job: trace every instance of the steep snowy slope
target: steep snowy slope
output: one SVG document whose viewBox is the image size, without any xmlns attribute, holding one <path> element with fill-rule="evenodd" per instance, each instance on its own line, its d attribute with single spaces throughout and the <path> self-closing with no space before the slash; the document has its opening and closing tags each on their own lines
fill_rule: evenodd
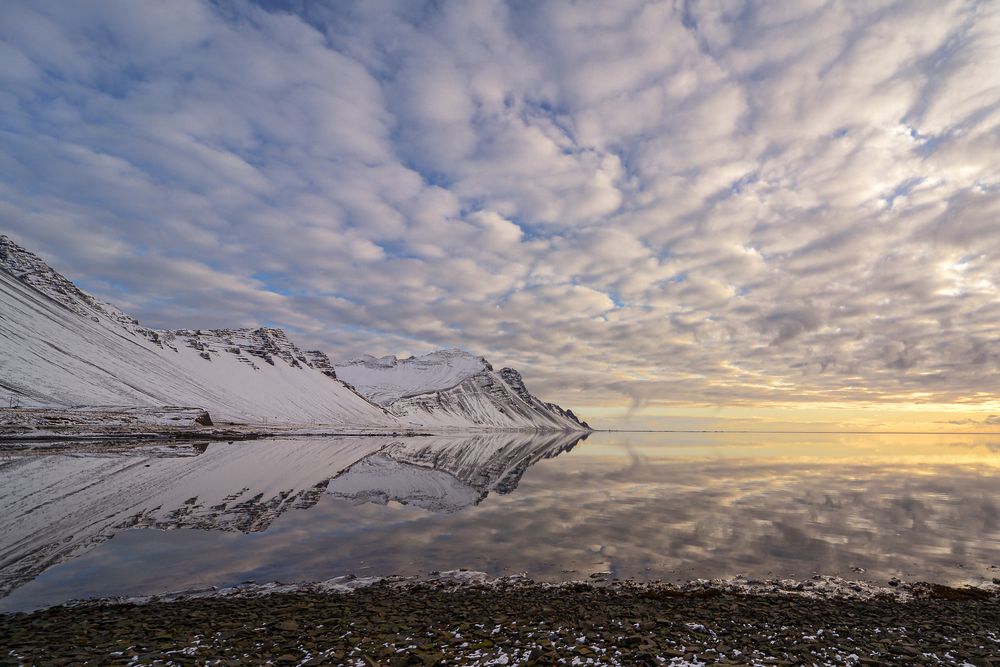
<svg viewBox="0 0 1000 667">
<path fill-rule="evenodd" d="M 141 327 L 134 319 L 84 293 L 36 257 L 0 235 L 0 397 L 13 396 L 24 406 L 114 405 L 127 406 L 183 405 L 207 409 L 216 421 L 311 423 L 363 426 L 397 426 L 396 419 L 331 376 L 328 368 L 317 367 L 277 329 L 161 332 Z"/>
<path fill-rule="evenodd" d="M 484 359 L 459 350 L 442 350 L 425 355 L 401 360 L 394 357 L 376 358 L 369 356 L 335 365 L 337 376 L 350 384 L 362 394 L 386 407 L 403 421 L 421 424 L 433 428 L 484 428 L 566 430 L 588 430 L 589 426 L 579 420 L 573 413 L 554 404 L 541 401 L 528 392 L 518 372 L 508 367 L 497 371 Z"/>
</svg>

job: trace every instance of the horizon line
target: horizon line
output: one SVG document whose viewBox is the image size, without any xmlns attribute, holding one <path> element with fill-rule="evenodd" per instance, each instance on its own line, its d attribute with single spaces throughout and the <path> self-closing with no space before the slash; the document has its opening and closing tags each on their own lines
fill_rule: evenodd
<svg viewBox="0 0 1000 667">
<path fill-rule="evenodd" d="M 617 433 L 730 433 L 753 434 L 855 434 L 878 435 L 1000 435 L 1000 431 L 982 432 L 933 431 L 866 431 L 840 430 L 836 431 L 828 430 L 815 431 L 799 430 L 768 430 L 718 429 L 590 429 L 594 432 Z"/>
</svg>

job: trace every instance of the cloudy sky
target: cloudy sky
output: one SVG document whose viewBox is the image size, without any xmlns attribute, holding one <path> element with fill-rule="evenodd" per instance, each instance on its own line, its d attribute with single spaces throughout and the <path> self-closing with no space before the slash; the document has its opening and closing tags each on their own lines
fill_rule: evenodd
<svg viewBox="0 0 1000 667">
<path fill-rule="evenodd" d="M 694 425 L 770 423 L 905 425 L 915 420 L 960 429 L 1000 424 L 1000 2 L 828 2 L 348 2 L 266 1 L 76 2 L 6 1 L 0 29 L 0 228 L 82 285 L 156 327 L 279 326 L 338 357 L 461 347 L 522 370 L 531 389 L 607 424 Z"/>
</svg>

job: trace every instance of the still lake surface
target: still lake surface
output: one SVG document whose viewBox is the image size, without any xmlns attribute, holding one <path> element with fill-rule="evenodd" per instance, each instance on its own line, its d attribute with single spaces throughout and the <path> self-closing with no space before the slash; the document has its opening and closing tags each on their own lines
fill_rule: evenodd
<svg viewBox="0 0 1000 667">
<path fill-rule="evenodd" d="M 1000 575 L 1000 436 L 933 435 L 689 433 L 594 433 L 587 436 L 505 434 L 419 437 L 313 437 L 199 445 L 54 446 L 0 450 L 0 611 L 24 610 L 82 597 L 143 594 L 236 584 L 246 580 L 291 582 L 319 580 L 341 575 L 423 575 L 436 570 L 468 568 L 496 575 L 520 573 L 548 581 L 582 579 L 602 570 L 621 578 L 682 580 L 736 576 L 805 578 L 818 573 L 884 582 L 892 576 L 954 584 L 985 582 Z"/>
</svg>

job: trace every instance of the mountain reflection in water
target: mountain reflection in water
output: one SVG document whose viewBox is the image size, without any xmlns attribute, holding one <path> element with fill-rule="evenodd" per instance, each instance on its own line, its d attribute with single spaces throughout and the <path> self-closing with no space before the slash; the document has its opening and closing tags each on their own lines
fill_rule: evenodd
<svg viewBox="0 0 1000 667">
<path fill-rule="evenodd" d="M 0 609 L 28 608 L 81 596 L 143 593 L 240 582 L 317 580 L 352 572 L 359 575 L 412 574 L 463 567 L 499 574 L 524 572 L 543 580 L 579 579 L 605 569 L 620 577 L 679 580 L 737 575 L 806 578 L 815 572 L 883 581 L 891 576 L 956 583 L 1000 578 L 1000 459 L 994 439 L 970 436 L 918 436 L 731 434 L 594 434 L 578 445 L 579 436 L 506 433 L 463 437 L 310 439 L 210 445 L 202 454 L 185 458 L 161 452 L 10 457 L 0 468 L 0 582 L 13 594 L 0 601 Z"/>
<path fill-rule="evenodd" d="M 587 433 L 529 433 L 502 432 L 476 435 L 399 438 L 344 436 L 185 446 L 98 446 L 82 443 L 74 447 L 64 443 L 32 449 L 8 450 L 0 470 L 0 597 L 52 566 L 90 550 L 124 529 L 151 528 L 165 530 L 188 528 L 249 533 L 264 531 L 287 510 L 312 508 L 326 491 L 331 479 L 346 475 L 344 482 L 334 480 L 337 497 L 359 500 L 398 501 L 437 511 L 454 511 L 478 503 L 492 491 L 503 493 L 513 490 L 524 471 L 535 461 L 569 450 Z"/>
</svg>

